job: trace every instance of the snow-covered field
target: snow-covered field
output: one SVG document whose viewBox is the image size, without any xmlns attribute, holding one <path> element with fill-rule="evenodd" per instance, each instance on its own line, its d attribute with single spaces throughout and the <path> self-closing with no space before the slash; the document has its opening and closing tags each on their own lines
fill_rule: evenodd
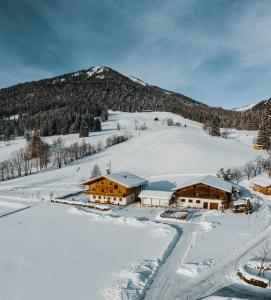
<svg viewBox="0 0 271 300">
<path fill-rule="evenodd" d="M 247 216 L 228 213 L 197 211 L 188 222 L 169 221 L 159 218 L 162 208 L 147 208 L 137 205 L 121 208 L 117 207 L 108 212 L 98 212 L 90 209 L 80 210 L 73 207 L 48 202 L 49 197 L 63 196 L 81 190 L 79 183 L 89 177 L 96 163 L 104 173 L 110 160 L 113 172 L 122 171 L 129 171 L 150 180 L 149 186 L 153 189 L 168 190 L 190 177 L 205 174 L 215 174 L 219 168 L 241 166 L 265 152 L 252 150 L 252 145 L 256 132 L 232 130 L 227 140 L 206 135 L 202 129 L 202 125 L 170 113 L 160 112 L 130 113 L 110 112 L 109 121 L 104 123 L 102 132 L 92 134 L 85 141 L 95 144 L 114 134 L 129 132 L 134 136 L 127 141 L 70 164 L 60 169 L 53 169 L 13 180 L 0 182 L 0 226 L 1 236 L 0 259 L 0 299 L 32 299 L 139 299 L 147 292 L 146 299 L 197 299 L 191 294 L 209 296 L 218 288 L 213 282 L 212 272 L 220 272 L 220 267 L 227 274 L 243 251 L 250 251 L 243 246 L 251 241 L 251 247 L 255 247 L 254 239 L 264 236 L 270 221 L 270 210 L 266 201 L 257 215 Z M 23 138 L 0 144 L 0 160 L 6 159 L 11 152 L 24 146 Z M 78 135 L 62 136 L 67 145 L 79 140 Z M 168 126 L 166 121 L 167 117 L 187 127 Z M 146 124 L 147 129 L 143 131 L 134 128 Z M 201 282 L 206 274 L 211 278 L 209 282 Z M 13 214 L 1 217 L 1 215 L 26 208 Z M 191 288 L 196 280 L 198 287 L 195 291 Z M 56 138 L 50 137 L 45 140 L 50 143 Z M 121 131 L 116 130 L 117 122 L 121 127 Z M 168 256 L 162 266 L 161 261 Z"/>
<path fill-rule="evenodd" d="M 1 237 L 0 258 L 0 299 L 24 300 L 35 299 L 120 299 L 126 294 L 128 299 L 138 299 L 143 292 L 144 286 L 153 275 L 168 249 L 176 234 L 176 230 L 167 225 L 144 221 L 139 221 L 134 218 L 114 218 L 109 216 L 99 215 L 72 207 L 45 203 L 0 219 L 0 233 Z"/>
</svg>

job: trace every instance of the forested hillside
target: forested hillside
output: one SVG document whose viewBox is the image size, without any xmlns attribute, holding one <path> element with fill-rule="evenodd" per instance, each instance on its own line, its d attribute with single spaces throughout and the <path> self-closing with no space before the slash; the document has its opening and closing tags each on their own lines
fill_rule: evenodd
<svg viewBox="0 0 271 300">
<path fill-rule="evenodd" d="M 110 109 L 130 112 L 151 110 L 156 111 L 167 111 L 179 114 L 186 118 L 204 123 L 212 122 L 215 116 L 220 118 L 220 127 L 233 127 L 241 129 L 257 129 L 262 109 L 256 106 L 251 110 L 241 112 L 211 107 L 180 94 L 149 85 L 135 78 L 125 76 L 107 67 L 93 67 L 89 69 L 63 75 L 54 78 L 20 84 L 6 88 L 0 90 L 0 134 L 2 139 L 8 139 L 13 136 L 23 135 L 28 130 L 38 130 L 42 136 L 58 134 L 78 133 L 82 127 L 95 130 L 95 117 L 99 117 L 103 120 L 107 120 L 107 110 Z"/>
</svg>

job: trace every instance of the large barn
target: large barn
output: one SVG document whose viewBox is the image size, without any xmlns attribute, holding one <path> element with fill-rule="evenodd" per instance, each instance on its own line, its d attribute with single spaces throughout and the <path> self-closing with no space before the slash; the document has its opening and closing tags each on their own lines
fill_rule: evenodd
<svg viewBox="0 0 271 300">
<path fill-rule="evenodd" d="M 210 209 L 218 209 L 227 208 L 231 200 L 231 196 L 233 191 L 233 184 L 211 175 L 194 178 L 181 185 L 174 189 L 178 204 L 183 207 L 188 207 Z"/>
<path fill-rule="evenodd" d="M 91 202 L 104 203 L 111 204 L 126 205 L 135 201 L 137 198 L 140 192 L 144 187 L 147 182 L 147 180 L 129 172 L 121 172 L 98 176 L 81 183 L 81 185 L 87 186 L 85 194 L 89 196 Z"/>
</svg>

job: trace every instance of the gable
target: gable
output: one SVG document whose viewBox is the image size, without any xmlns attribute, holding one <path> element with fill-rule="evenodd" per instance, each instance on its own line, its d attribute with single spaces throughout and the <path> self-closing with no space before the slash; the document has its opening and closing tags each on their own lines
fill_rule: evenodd
<svg viewBox="0 0 271 300">
<path fill-rule="evenodd" d="M 100 185 L 98 186 L 104 186 L 102 185 L 109 187 L 107 186 L 112 186 L 114 188 L 115 186 L 119 187 L 120 185 L 122 188 L 126 188 L 125 186 L 120 183 L 115 181 L 111 179 L 106 177 L 107 176 L 100 176 L 98 177 L 92 179 L 94 180 L 88 180 L 90 181 L 86 184 L 90 186 Z"/>
</svg>

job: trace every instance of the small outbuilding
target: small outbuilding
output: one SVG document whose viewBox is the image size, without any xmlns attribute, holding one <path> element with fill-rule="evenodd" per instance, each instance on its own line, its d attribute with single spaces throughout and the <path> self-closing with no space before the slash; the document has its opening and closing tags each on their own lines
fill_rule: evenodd
<svg viewBox="0 0 271 300">
<path fill-rule="evenodd" d="M 143 190 L 139 195 L 139 197 L 141 201 L 141 205 L 148 206 L 153 206 L 166 207 L 170 206 L 173 202 L 173 192 L 171 191 L 167 191 L 147 190 Z"/>
<path fill-rule="evenodd" d="M 261 193 L 267 195 L 271 195 L 271 179 L 262 176 L 258 176 L 252 179 L 253 186 L 253 190 Z"/>
<path fill-rule="evenodd" d="M 253 149 L 256 150 L 264 150 L 264 146 L 262 145 L 257 144 L 253 144 Z"/>
</svg>

